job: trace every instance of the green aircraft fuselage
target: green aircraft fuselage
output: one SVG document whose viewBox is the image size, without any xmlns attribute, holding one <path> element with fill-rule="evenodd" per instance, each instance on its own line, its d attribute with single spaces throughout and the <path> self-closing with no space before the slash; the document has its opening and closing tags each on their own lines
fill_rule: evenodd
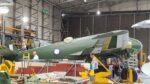
<svg viewBox="0 0 150 84">
<path fill-rule="evenodd" d="M 71 59 L 74 55 L 75 57 L 77 53 L 77 56 L 79 52 L 79 54 L 82 53 L 83 50 L 90 48 L 92 48 L 95 44 L 97 40 L 96 39 L 92 39 L 92 37 L 95 37 L 93 36 L 91 37 L 85 37 L 76 39 L 71 42 L 72 43 L 59 42 L 45 46 L 29 50 L 27 50 L 31 52 L 30 53 L 33 51 L 36 51 L 38 54 L 41 60 L 42 59 L 64 59 L 62 58 Z M 55 52 L 54 54 L 55 50 L 59 50 L 59 54 L 55 54 Z"/>
<path fill-rule="evenodd" d="M 112 50 L 111 51 L 118 49 L 125 49 L 128 45 L 129 41 L 132 42 L 132 48 L 137 52 L 141 50 L 143 46 L 142 46 L 141 42 L 135 39 L 130 39 L 129 36 L 129 32 L 126 30 L 116 30 L 114 31 L 113 31 L 105 33 L 93 35 L 88 36 L 74 39 L 71 39 L 71 40 L 67 42 L 65 41 L 59 42 L 45 46 L 32 49 L 27 50 L 26 52 L 29 52 L 31 55 L 31 59 L 33 58 L 32 53 L 34 51 L 36 51 L 40 59 L 78 59 L 81 55 L 93 53 L 99 53 L 104 52 L 108 50 Z M 12 56 L 17 55 L 14 53 L 16 53 L 15 51 L 11 51 L 9 50 L 11 52 L 7 53 L 8 52 L 2 54 L 5 56 L 3 57 L 12 58 Z M 21 58 L 22 57 L 22 53 L 17 51 L 19 57 L 17 58 Z M 6 51 L 7 51 L 7 49 L 1 49 Z"/>
<path fill-rule="evenodd" d="M 115 30 L 117 31 L 113 31 L 105 33 L 93 35 L 79 38 L 77 38 L 73 40 L 68 43 L 64 42 L 65 41 L 59 42 L 45 46 L 33 49 L 27 50 L 31 53 L 34 51 L 36 51 L 38 54 L 40 59 L 76 59 L 81 55 L 86 51 L 86 54 L 89 54 L 93 52 L 95 53 L 94 51 L 96 50 L 96 53 L 100 53 L 103 51 L 106 51 L 103 49 L 105 44 L 105 48 L 107 45 L 107 49 L 112 49 L 112 50 L 117 48 L 121 48 L 125 47 L 123 45 L 119 47 L 117 47 L 117 45 L 122 43 L 123 44 L 124 42 L 124 45 L 128 45 L 128 41 L 123 41 L 126 40 L 130 39 L 128 35 L 128 31 L 126 30 Z M 137 50 L 141 50 L 142 46 L 141 43 L 139 43 L 135 42 L 137 43 L 136 46 L 139 46 Z M 54 54 L 55 50 L 59 52 L 56 55 L 55 52 Z M 106 41 L 110 41 L 111 42 L 107 42 L 110 44 L 106 44 Z M 111 38 L 110 40 L 106 40 L 109 38 Z M 121 42 L 118 41 L 120 41 L 119 38 L 121 38 Z M 121 35 L 125 35 L 121 37 L 120 37 Z M 31 55 L 31 59 L 33 56 Z M 125 38 L 126 37 L 128 38 Z"/>
</svg>

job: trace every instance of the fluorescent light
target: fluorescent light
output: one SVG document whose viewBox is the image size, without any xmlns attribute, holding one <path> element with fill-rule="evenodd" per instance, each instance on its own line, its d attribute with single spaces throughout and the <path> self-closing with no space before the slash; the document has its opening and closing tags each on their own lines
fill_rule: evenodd
<svg viewBox="0 0 150 84">
<path fill-rule="evenodd" d="M 84 0 L 84 2 L 87 2 L 87 0 Z"/>
<path fill-rule="evenodd" d="M 96 14 L 99 15 L 101 14 L 100 10 L 97 10 Z"/>
<path fill-rule="evenodd" d="M 23 17 L 22 20 L 24 23 L 28 22 L 29 20 L 29 18 L 27 17 Z"/>
<path fill-rule="evenodd" d="M 62 13 L 62 17 L 63 17 L 67 14 Z"/>
<path fill-rule="evenodd" d="M 7 14 L 9 12 L 9 8 L 6 6 L 1 6 L 0 9 L 0 14 Z"/>
</svg>

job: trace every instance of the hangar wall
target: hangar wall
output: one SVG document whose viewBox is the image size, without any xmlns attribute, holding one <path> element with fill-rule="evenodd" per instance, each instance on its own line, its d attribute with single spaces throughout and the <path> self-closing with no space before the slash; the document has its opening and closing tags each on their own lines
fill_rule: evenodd
<svg viewBox="0 0 150 84">
<path fill-rule="evenodd" d="M 144 46 L 144 50 L 146 53 L 150 53 L 149 46 L 150 48 L 150 37 L 149 39 L 150 34 L 150 30 L 148 29 L 133 29 L 132 30 L 131 25 L 135 23 L 149 18 L 150 13 L 148 12 L 126 12 L 122 13 L 112 13 L 102 14 L 101 16 L 93 15 L 69 15 L 63 18 L 64 22 L 65 29 L 63 30 L 67 32 L 66 34 L 61 34 L 64 35 L 63 38 L 68 37 L 66 36 L 78 37 L 94 34 L 97 34 L 114 30 L 122 29 L 125 30 L 129 30 L 130 34 L 130 37 L 136 38 L 142 42 Z"/>
</svg>

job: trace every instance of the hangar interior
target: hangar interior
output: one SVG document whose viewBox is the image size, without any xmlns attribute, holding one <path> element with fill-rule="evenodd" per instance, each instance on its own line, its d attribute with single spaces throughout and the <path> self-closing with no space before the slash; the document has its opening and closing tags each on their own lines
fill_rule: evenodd
<svg viewBox="0 0 150 84">
<path fill-rule="evenodd" d="M 148 84 L 150 78 L 148 73 L 150 65 L 149 62 L 150 58 L 149 53 L 150 55 L 150 21 L 147 20 L 150 18 L 150 0 L 0 0 L 0 68 L 0 84 L 4 83 L 5 84 L 62 84 L 106 84 L 133 83 L 137 83 Z M 4 78 L 1 76 L 5 76 Z"/>
</svg>

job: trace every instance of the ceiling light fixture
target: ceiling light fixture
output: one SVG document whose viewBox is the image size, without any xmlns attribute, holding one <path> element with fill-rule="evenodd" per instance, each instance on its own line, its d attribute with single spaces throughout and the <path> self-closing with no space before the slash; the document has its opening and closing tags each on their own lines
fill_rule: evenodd
<svg viewBox="0 0 150 84">
<path fill-rule="evenodd" d="M 9 8 L 6 6 L 1 6 L 0 9 L 0 14 L 7 14 L 9 12 Z"/>
<path fill-rule="evenodd" d="M 87 0 L 84 0 L 84 2 L 87 2 Z"/>
<path fill-rule="evenodd" d="M 29 21 L 29 18 L 25 16 L 22 18 L 22 20 L 25 24 L 26 23 Z"/>
<path fill-rule="evenodd" d="M 98 15 L 102 14 L 101 13 L 99 6 L 99 0 L 98 2 L 98 6 L 96 14 Z"/>
<path fill-rule="evenodd" d="M 63 17 L 67 14 L 62 13 L 61 16 Z"/>
<path fill-rule="evenodd" d="M 100 10 L 97 10 L 96 14 L 99 15 L 101 14 Z"/>
</svg>

